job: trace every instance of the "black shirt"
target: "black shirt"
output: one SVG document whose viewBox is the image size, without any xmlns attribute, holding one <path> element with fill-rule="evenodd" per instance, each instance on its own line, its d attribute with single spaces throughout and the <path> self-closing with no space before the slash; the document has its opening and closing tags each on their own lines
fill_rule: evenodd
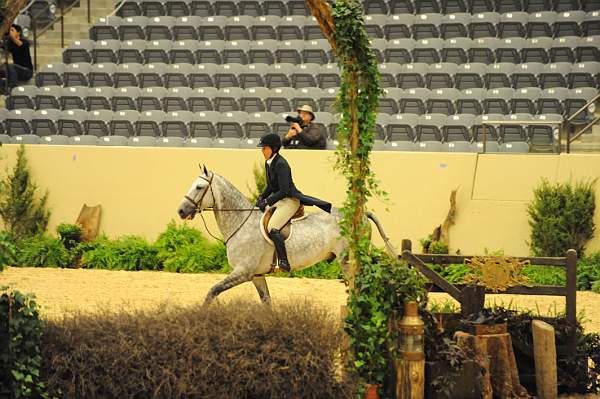
<svg viewBox="0 0 600 399">
<path fill-rule="evenodd" d="M 21 66 L 30 70 L 33 70 L 33 65 L 29 49 L 30 49 L 30 45 L 29 41 L 25 39 L 21 39 L 23 45 L 19 46 L 11 40 L 8 41 L 8 49 L 12 56 L 14 64 Z"/>
</svg>

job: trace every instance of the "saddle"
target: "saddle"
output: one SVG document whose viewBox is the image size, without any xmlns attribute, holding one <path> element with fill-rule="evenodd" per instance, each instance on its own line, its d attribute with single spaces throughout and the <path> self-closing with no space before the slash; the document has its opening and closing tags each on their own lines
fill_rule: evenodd
<svg viewBox="0 0 600 399">
<path fill-rule="evenodd" d="M 296 212 L 292 217 L 284 226 L 280 231 L 286 241 L 290 237 L 292 230 L 292 222 L 303 219 L 305 216 L 304 207 L 305 206 L 301 205 Z M 270 238 L 267 230 L 268 228 L 268 224 L 276 209 L 276 207 L 270 207 L 263 215 L 260 221 L 261 225 L 261 232 L 263 236 L 268 242 L 272 244 L 272 240 Z"/>
</svg>

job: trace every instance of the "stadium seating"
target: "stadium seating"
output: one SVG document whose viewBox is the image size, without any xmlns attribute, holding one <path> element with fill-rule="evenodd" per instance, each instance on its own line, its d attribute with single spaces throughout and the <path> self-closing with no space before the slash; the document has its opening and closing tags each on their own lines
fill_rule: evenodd
<svg viewBox="0 0 600 399">
<path fill-rule="evenodd" d="M 333 106 L 341 78 L 335 57 L 304 1 L 290 0 L 126 0 L 118 4 L 116 14 L 100 19 L 87 36 L 73 42 L 63 51 L 63 62 L 42 66 L 35 77 L 35 86 L 16 87 L 7 99 L 6 118 L 0 129 L 0 142 L 37 142 L 64 144 L 249 148 L 264 132 L 286 132 L 283 116 L 303 104 L 310 104 L 317 112 L 316 122 L 322 124 L 331 146 L 335 137 L 336 116 Z M 488 135 L 487 151 L 511 152 L 528 151 L 533 147 L 552 147 L 557 120 L 571 114 L 597 94 L 600 83 L 600 1 L 556 0 L 388 0 L 364 0 L 365 21 L 379 65 L 385 94 L 379 101 L 375 149 L 423 151 L 481 151 L 484 123 Z M 548 121 L 548 125 L 534 124 L 489 126 L 486 120 Z M 587 116 L 584 112 L 578 119 L 583 123 Z"/>
</svg>

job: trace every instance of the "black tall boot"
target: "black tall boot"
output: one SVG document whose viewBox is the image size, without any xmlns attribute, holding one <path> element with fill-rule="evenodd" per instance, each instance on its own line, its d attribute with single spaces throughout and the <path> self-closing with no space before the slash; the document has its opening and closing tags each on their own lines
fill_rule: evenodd
<svg viewBox="0 0 600 399">
<path fill-rule="evenodd" d="M 287 257 L 287 253 L 285 245 L 283 236 L 282 236 L 280 231 L 276 229 L 271 229 L 269 236 L 273 242 L 277 253 L 278 260 L 278 264 L 281 269 L 287 272 L 291 271 L 290 270 L 290 266 Z"/>
</svg>

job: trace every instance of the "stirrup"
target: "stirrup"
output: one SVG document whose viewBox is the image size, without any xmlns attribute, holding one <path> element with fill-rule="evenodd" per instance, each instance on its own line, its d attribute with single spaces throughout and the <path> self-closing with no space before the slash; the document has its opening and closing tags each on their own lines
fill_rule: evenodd
<svg viewBox="0 0 600 399">
<path fill-rule="evenodd" d="M 288 272 L 280 267 L 278 262 L 273 264 L 272 264 L 269 272 L 267 273 L 270 274 L 275 274 L 279 273 Z"/>
</svg>

